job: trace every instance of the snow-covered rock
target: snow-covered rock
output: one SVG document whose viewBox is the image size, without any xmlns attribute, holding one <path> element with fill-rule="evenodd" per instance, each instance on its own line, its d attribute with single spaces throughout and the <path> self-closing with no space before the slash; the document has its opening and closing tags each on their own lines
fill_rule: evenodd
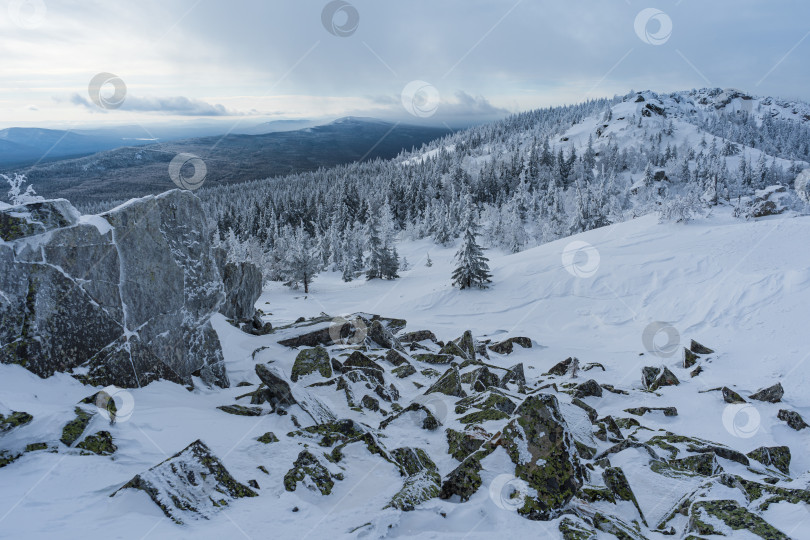
<svg viewBox="0 0 810 540">
<path fill-rule="evenodd" d="M 157 196 L 131 201 L 92 220 L 80 220 L 77 211 L 64 200 L 31 203 L 0 211 L 4 243 L 0 245 L 0 362 L 20 364 L 44 378 L 58 371 L 71 371 L 84 380 L 96 384 L 138 387 L 160 378 L 190 385 L 192 375 L 197 374 L 208 384 L 228 386 L 219 340 L 209 321 L 225 300 L 222 280 L 211 253 L 209 234 L 198 198 L 188 192 L 176 190 Z"/>
<path fill-rule="evenodd" d="M 111 496 L 115 496 L 123 490 L 132 489 L 143 490 L 151 498 L 170 519 L 179 524 L 188 519 L 208 519 L 216 512 L 222 509 L 235 499 L 258 496 L 253 490 L 235 480 L 221 462 L 202 441 L 197 440 L 182 451 L 145 472 L 137 475 Z"/>
</svg>

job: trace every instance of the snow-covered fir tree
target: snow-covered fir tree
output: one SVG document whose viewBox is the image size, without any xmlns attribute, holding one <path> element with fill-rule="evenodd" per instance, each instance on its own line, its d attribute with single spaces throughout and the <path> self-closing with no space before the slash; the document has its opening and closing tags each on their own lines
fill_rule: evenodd
<svg viewBox="0 0 810 540">
<path fill-rule="evenodd" d="M 461 246 L 456 254 L 457 265 L 452 274 L 453 284 L 463 290 L 471 287 L 486 288 L 491 281 L 491 276 L 487 258 L 483 255 L 483 250 L 477 242 L 477 236 L 479 232 L 479 226 L 477 222 L 475 207 L 471 195 L 465 197 L 465 204 L 463 221 L 464 227 Z"/>
</svg>

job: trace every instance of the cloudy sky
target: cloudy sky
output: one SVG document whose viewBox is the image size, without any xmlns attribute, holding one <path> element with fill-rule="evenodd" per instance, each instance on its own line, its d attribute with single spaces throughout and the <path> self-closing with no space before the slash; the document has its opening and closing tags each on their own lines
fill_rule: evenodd
<svg viewBox="0 0 810 540">
<path fill-rule="evenodd" d="M 511 112 L 645 89 L 668 91 L 708 86 L 733 87 L 756 94 L 810 100 L 810 3 L 805 0 L 758 1 L 636 0 L 349 0 L 139 0 L 124 2 L 81 0 L 0 0 L 0 128 L 14 125 L 59 127 L 169 122 L 218 122 L 231 125 L 250 125 L 273 119 L 358 115 L 453 125 L 496 118 Z M 113 74 L 127 87 L 122 104 L 112 95 L 113 85 L 102 85 L 100 98 L 88 90 L 91 80 L 99 73 Z"/>
</svg>

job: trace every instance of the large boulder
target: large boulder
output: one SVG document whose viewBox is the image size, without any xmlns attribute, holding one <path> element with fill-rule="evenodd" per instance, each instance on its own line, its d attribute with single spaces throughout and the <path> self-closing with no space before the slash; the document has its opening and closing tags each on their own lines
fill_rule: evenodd
<svg viewBox="0 0 810 540">
<path fill-rule="evenodd" d="M 526 483 L 531 489 L 517 512 L 532 520 L 549 520 L 557 517 L 582 486 L 586 477 L 585 469 L 580 463 L 574 439 L 562 414 L 557 398 L 549 394 L 540 394 L 529 397 L 515 411 L 515 418 L 504 428 L 500 443 L 506 450 L 515 465 L 515 476 Z"/>
<path fill-rule="evenodd" d="M 227 317 L 242 322 L 252 321 L 256 311 L 255 304 L 262 292 L 262 273 L 256 265 L 246 262 L 235 263 L 226 262 L 219 269 L 223 281 L 226 298 L 219 311 Z"/>
<path fill-rule="evenodd" d="M 210 239 L 200 200 L 188 191 L 178 190 L 134 200 L 99 216 L 82 216 L 65 200 L 37 202 L 0 210 L 0 231 L 6 243 L 0 245 L 0 362 L 20 364 L 42 377 L 82 368 L 81 380 L 93 384 L 138 387 L 160 378 L 190 385 L 195 374 L 208 384 L 228 386 L 220 342 L 209 321 L 226 299 L 222 281 L 211 251 Z"/>
</svg>

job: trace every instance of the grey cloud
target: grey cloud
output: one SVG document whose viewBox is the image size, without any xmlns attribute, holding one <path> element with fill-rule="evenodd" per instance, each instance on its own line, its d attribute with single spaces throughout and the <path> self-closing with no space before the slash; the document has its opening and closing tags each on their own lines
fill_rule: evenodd
<svg viewBox="0 0 810 540">
<path fill-rule="evenodd" d="M 157 113 L 169 115 L 188 116 L 204 116 L 208 117 L 221 116 L 242 116 L 259 114 L 255 109 L 248 112 L 234 111 L 227 108 L 220 104 L 211 104 L 201 100 L 191 99 L 183 96 L 169 97 L 141 97 L 128 95 L 119 110 L 126 111 L 131 111 L 147 113 Z M 73 94 L 68 100 L 75 105 L 85 107 L 92 110 L 101 110 L 87 99 L 78 94 Z"/>
</svg>

